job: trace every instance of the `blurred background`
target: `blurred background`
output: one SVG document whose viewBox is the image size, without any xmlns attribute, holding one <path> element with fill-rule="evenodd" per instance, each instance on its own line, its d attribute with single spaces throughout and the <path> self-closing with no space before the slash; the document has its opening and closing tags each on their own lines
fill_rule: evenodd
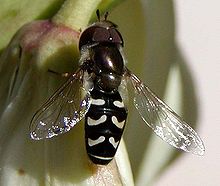
<svg viewBox="0 0 220 186">
<path fill-rule="evenodd" d="M 219 0 L 207 1 L 203 0 L 197 1 L 183 0 L 185 1 L 175 1 L 176 23 L 176 35 L 177 41 L 182 52 L 192 73 L 195 84 L 197 95 L 199 102 L 199 109 L 198 126 L 197 130 L 204 141 L 206 148 L 206 153 L 204 157 L 199 157 L 188 155 L 184 155 L 175 162 L 172 166 L 168 168 L 162 176 L 158 179 L 154 185 L 159 186 L 181 185 L 203 186 L 215 186 L 220 185 L 220 148 L 218 144 L 219 143 L 220 123 L 219 113 L 220 103 L 220 84 L 219 82 L 220 76 L 220 14 L 219 10 L 220 4 Z"/>
</svg>

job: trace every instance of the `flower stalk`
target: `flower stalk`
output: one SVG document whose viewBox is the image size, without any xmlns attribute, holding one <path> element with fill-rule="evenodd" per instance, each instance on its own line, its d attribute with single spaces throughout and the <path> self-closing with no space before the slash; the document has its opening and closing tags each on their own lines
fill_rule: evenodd
<svg viewBox="0 0 220 186">
<path fill-rule="evenodd" d="M 89 21 L 90 21 L 92 15 L 96 10 L 101 1 L 102 0 L 92 0 L 94 1 L 88 0 L 83 0 L 85 1 L 78 0 L 74 1 L 74 4 L 72 0 L 68 0 L 66 1 L 65 1 L 62 7 L 58 12 L 52 19 L 53 22 L 57 24 L 62 24 L 71 28 L 75 30 L 78 30 L 83 29 L 87 26 Z"/>
</svg>

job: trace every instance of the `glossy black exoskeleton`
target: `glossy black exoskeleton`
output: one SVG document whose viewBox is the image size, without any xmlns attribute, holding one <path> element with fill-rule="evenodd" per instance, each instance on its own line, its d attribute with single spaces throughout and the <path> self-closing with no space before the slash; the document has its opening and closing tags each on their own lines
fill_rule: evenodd
<svg viewBox="0 0 220 186">
<path fill-rule="evenodd" d="M 99 13 L 97 10 L 98 21 L 93 24 L 82 32 L 79 41 L 79 48 L 81 56 L 79 62 L 80 68 L 73 74 L 69 78 L 65 84 L 57 90 L 53 96 L 38 110 L 31 121 L 30 132 L 31 138 L 37 140 L 48 138 L 67 132 L 77 124 L 81 119 L 85 118 L 85 136 L 87 153 L 94 164 L 108 164 L 113 158 L 116 152 L 122 136 L 126 121 L 127 115 L 127 108 L 125 105 L 127 85 L 130 85 L 134 92 L 132 99 L 137 110 L 144 121 L 158 136 L 171 145 L 185 151 L 200 155 L 204 155 L 204 146 L 202 141 L 195 131 L 180 117 L 162 101 L 136 76 L 124 65 L 125 59 L 122 53 L 122 48 L 124 44 L 122 37 L 115 24 L 106 19 L 100 20 Z"/>
<path fill-rule="evenodd" d="M 79 49 L 84 54 L 89 54 L 83 60 L 83 64 L 88 63 L 89 65 L 88 71 L 94 74 L 93 80 L 94 86 L 90 94 L 92 101 L 89 109 L 85 116 L 85 136 L 87 153 L 92 161 L 97 164 L 107 164 L 113 159 L 119 144 L 124 128 L 127 116 L 127 111 L 120 95 L 118 91 L 124 71 L 124 62 L 123 57 L 120 51 L 120 48 L 123 44 L 122 36 L 117 30 L 115 24 L 107 20 L 103 20 L 95 23 L 89 27 L 81 34 L 79 42 Z"/>
</svg>

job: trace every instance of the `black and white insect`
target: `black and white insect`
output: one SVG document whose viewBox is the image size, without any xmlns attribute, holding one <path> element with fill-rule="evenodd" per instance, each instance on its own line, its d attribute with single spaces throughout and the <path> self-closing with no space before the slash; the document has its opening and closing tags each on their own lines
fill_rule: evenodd
<svg viewBox="0 0 220 186">
<path fill-rule="evenodd" d="M 36 113 L 31 121 L 30 130 L 31 138 L 35 140 L 50 138 L 69 131 L 80 121 L 85 117 L 85 137 L 87 153 L 91 161 L 96 164 L 108 164 L 113 158 L 119 145 L 125 125 L 127 116 L 126 97 L 127 84 L 130 84 L 134 92 L 132 98 L 135 106 L 144 121 L 158 136 L 171 145 L 179 149 L 203 156 L 205 149 L 202 141 L 195 131 L 162 101 L 136 76 L 125 66 L 125 60 L 122 49 L 124 43 L 122 37 L 115 24 L 107 19 L 107 14 L 105 14 L 104 20 L 100 20 L 99 12 L 97 11 L 98 21 L 94 23 L 82 32 L 79 41 L 79 48 L 81 55 L 79 62 L 79 69 L 71 75 L 65 84 L 54 93 L 49 99 Z"/>
</svg>

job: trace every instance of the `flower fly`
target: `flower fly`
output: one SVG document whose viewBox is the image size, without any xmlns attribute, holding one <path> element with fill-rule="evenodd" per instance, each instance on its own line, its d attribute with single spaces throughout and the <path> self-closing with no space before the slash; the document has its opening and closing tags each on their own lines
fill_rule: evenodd
<svg viewBox="0 0 220 186">
<path fill-rule="evenodd" d="M 98 21 L 94 23 L 82 32 L 79 41 L 79 48 L 81 56 L 79 62 L 79 69 L 73 74 L 69 78 L 49 99 L 36 113 L 31 121 L 30 130 L 31 139 L 38 140 L 53 137 L 66 132 L 73 128 L 78 122 L 85 118 L 85 137 L 87 153 L 91 161 L 96 164 L 108 164 L 113 158 L 118 148 L 125 125 L 128 111 L 125 102 L 125 96 L 128 83 L 134 91 L 132 98 L 135 106 L 143 120 L 158 136 L 171 145 L 179 149 L 203 156 L 205 149 L 202 141 L 195 131 L 180 117 L 162 101 L 136 76 L 125 66 L 125 59 L 123 55 L 122 48 L 124 43 L 122 37 L 115 24 L 107 19 L 107 14 L 105 15 L 104 20 L 100 20 L 99 11 L 97 11 Z"/>
</svg>

